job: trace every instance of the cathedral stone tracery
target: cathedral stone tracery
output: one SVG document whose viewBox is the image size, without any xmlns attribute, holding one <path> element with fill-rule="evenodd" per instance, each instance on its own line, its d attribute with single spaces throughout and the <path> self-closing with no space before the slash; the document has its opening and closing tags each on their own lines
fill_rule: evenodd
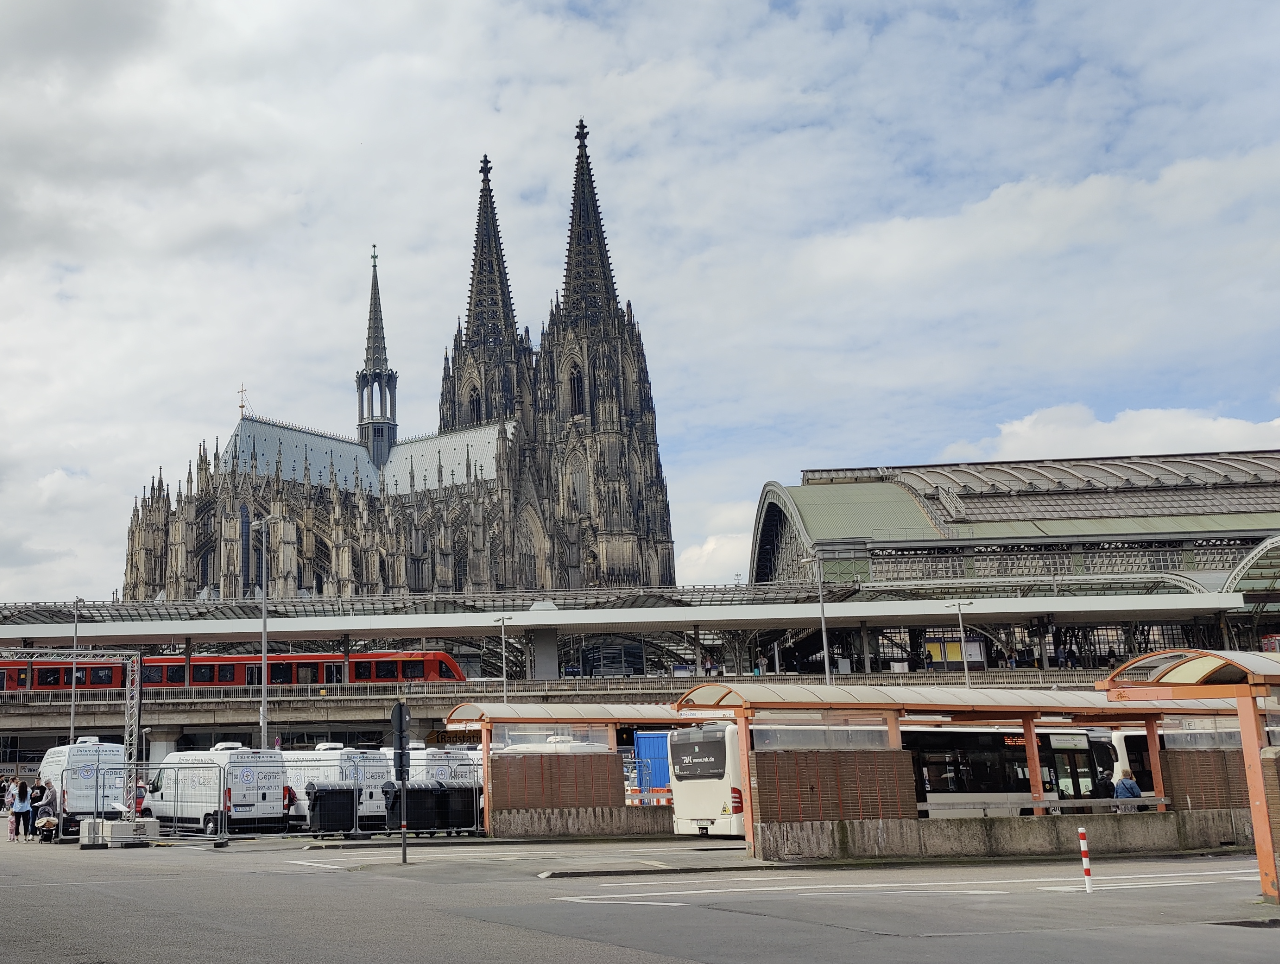
<svg viewBox="0 0 1280 964">
<path fill-rule="evenodd" d="M 674 585 L 674 559 L 666 485 L 658 451 L 656 419 L 642 340 L 629 302 L 618 302 L 586 145 L 587 129 L 580 122 L 563 296 L 556 298 L 535 349 L 528 328 L 517 329 L 486 156 L 483 161 L 469 301 L 444 359 L 438 434 L 399 440 L 396 405 L 397 377 L 388 360 L 375 250 L 364 367 L 357 373 L 357 436 L 353 439 L 244 414 L 224 447 L 202 445 L 174 497 L 160 474 L 135 506 L 128 533 L 124 594 L 126 600 L 252 597 L 261 585 L 264 552 L 271 598 L 627 586 Z"/>
</svg>

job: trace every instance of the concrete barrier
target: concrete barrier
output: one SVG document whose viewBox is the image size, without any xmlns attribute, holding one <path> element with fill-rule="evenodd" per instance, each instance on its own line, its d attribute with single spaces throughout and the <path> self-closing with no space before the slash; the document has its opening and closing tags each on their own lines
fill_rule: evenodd
<svg viewBox="0 0 1280 964">
<path fill-rule="evenodd" d="M 491 816 L 490 834 L 495 837 L 518 838 L 541 837 L 590 837 L 646 835 L 671 835 L 675 832 L 671 806 L 651 806 L 635 807 L 621 806 L 617 807 L 588 807 L 549 809 L 519 809 L 495 810 Z"/>
<path fill-rule="evenodd" d="M 1217 849 L 1227 846 L 1252 847 L 1252 829 L 1249 810 L 1226 809 L 1159 813 L 1105 814 L 1017 817 L 781 822 L 755 824 L 755 856 L 764 860 L 895 858 L 911 859 L 1079 855 L 1078 827 L 1087 829 L 1091 851 L 1096 854 L 1153 853 Z"/>
</svg>

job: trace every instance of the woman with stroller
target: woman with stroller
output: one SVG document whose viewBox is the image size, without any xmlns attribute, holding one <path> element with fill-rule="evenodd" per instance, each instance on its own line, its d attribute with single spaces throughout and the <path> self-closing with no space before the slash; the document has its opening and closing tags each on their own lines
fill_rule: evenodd
<svg viewBox="0 0 1280 964">
<path fill-rule="evenodd" d="M 11 807 L 15 822 L 15 840 L 17 833 L 21 832 L 23 842 L 27 842 L 30 838 L 32 830 L 32 813 L 30 792 L 26 781 L 20 781 Z"/>
</svg>

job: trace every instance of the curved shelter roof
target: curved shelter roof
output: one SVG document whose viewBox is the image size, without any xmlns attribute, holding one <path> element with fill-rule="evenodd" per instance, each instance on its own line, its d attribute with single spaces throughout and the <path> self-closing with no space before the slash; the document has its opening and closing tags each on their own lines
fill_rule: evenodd
<svg viewBox="0 0 1280 964">
<path fill-rule="evenodd" d="M 1097 684 L 1099 689 L 1116 690 L 1157 687 L 1170 688 L 1176 693 L 1178 688 L 1212 686 L 1247 686 L 1267 687 L 1280 684 L 1280 654 L 1256 652 L 1232 652 L 1201 650 L 1163 650 L 1133 659 L 1119 667 L 1105 680 Z"/>
<path fill-rule="evenodd" d="M 1127 716 L 1172 713 L 1191 715 L 1235 714 L 1234 703 L 1226 699 L 1194 699 L 1156 702 L 1134 701 L 1119 705 L 1108 701 L 1105 693 L 1073 691 L 924 687 L 893 687 L 743 683 L 705 683 L 688 690 L 675 704 L 678 711 L 723 709 L 764 710 L 818 710 L 877 711 L 892 710 L 907 713 L 941 713 L 1016 718 L 1032 715 L 1073 716 Z"/>
<path fill-rule="evenodd" d="M 467 722 L 494 723 L 543 722 L 554 723 L 674 723 L 679 719 L 672 706 L 654 704 L 526 703 L 464 703 L 454 708 L 446 719 L 446 724 Z"/>
</svg>

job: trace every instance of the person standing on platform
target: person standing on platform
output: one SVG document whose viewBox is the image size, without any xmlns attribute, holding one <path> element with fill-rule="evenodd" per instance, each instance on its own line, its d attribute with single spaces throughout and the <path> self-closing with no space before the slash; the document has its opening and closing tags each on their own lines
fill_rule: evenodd
<svg viewBox="0 0 1280 964">
<path fill-rule="evenodd" d="M 21 832 L 23 842 L 27 842 L 30 838 L 32 828 L 31 823 L 31 804 L 30 793 L 26 781 L 20 781 L 12 806 L 12 810 L 15 820 L 15 839 L 17 833 Z"/>
<path fill-rule="evenodd" d="M 1135 780 L 1131 769 L 1123 769 L 1122 774 L 1122 779 L 1115 784 L 1115 798 L 1124 800 L 1141 798 L 1142 792 Z M 1126 804 L 1119 807 L 1119 812 L 1131 813 L 1136 811 L 1136 806 L 1132 804 Z"/>
</svg>

